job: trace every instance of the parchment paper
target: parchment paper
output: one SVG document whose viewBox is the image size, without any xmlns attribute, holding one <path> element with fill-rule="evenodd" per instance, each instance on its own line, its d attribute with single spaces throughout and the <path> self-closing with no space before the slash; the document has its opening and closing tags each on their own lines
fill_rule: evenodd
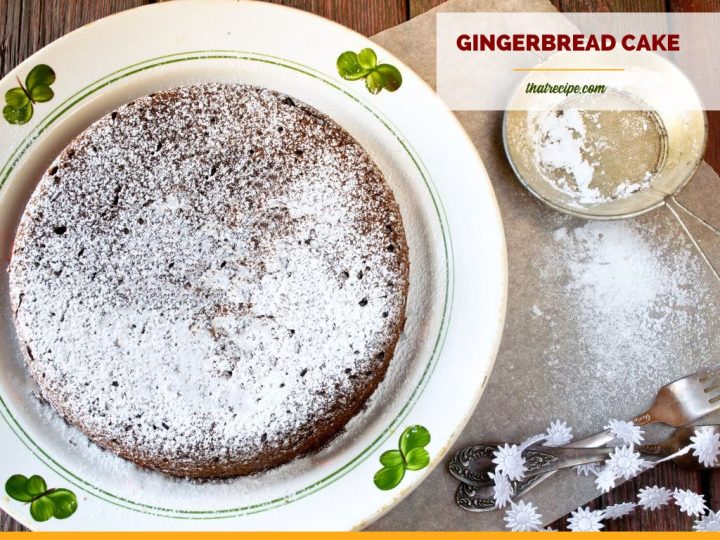
<svg viewBox="0 0 720 540">
<path fill-rule="evenodd" d="M 676 202 L 635 219 L 609 223 L 590 222 L 564 216 L 536 201 L 515 179 L 502 150 L 501 129 L 502 112 L 457 112 L 458 117 L 478 149 L 493 184 L 504 221 L 509 261 L 509 295 L 504 335 L 491 380 L 472 419 L 449 455 L 474 442 L 493 440 L 519 441 L 544 430 L 552 419 L 565 419 L 579 438 L 601 430 L 609 418 L 628 419 L 645 410 L 661 385 L 720 359 L 720 283 L 712 267 L 720 269 L 720 240 L 713 227 L 720 228 L 720 212 L 717 208 L 720 178 L 705 162 Z M 447 459 L 408 497 L 369 528 L 373 530 L 491 530 L 504 528 L 503 512 L 469 513 L 455 506 L 454 494 L 457 483 L 446 470 Z M 433 87 L 435 82 L 435 14 L 439 11 L 554 11 L 546 0 L 451 0 L 433 10 L 371 38 L 404 61 Z M 526 495 L 538 508 L 547 524 L 599 495 L 591 480 L 565 470 Z M 657 439 L 665 432 L 652 429 L 648 437 Z M 647 264 L 647 273 L 636 271 Z"/>
</svg>

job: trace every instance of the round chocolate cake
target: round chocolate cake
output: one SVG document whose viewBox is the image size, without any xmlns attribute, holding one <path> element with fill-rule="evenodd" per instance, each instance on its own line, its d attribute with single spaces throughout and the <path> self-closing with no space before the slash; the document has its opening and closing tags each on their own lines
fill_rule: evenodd
<svg viewBox="0 0 720 540">
<path fill-rule="evenodd" d="M 66 421 L 83 431 L 93 442 L 141 465 L 188 477 L 220 477 L 253 473 L 285 462 L 325 444 L 357 413 L 384 377 L 404 324 L 408 279 L 408 250 L 398 206 L 380 171 L 357 142 L 330 118 L 289 96 L 252 86 L 207 84 L 172 89 L 135 100 L 94 123 L 62 152 L 40 181 L 20 222 L 10 266 L 10 289 L 18 333 L 30 371 L 43 396 Z"/>
</svg>

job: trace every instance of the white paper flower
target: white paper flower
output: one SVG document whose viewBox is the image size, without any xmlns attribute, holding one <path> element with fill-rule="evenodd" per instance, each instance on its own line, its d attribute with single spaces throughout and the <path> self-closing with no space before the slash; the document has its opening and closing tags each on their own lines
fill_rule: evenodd
<svg viewBox="0 0 720 540">
<path fill-rule="evenodd" d="M 519 449 L 522 454 L 527 448 L 540 442 L 546 440 L 546 433 L 537 434 L 530 437 L 524 441 L 519 445 Z"/>
<path fill-rule="evenodd" d="M 565 421 L 556 420 L 558 421 L 552 421 L 545 434 L 546 440 L 543 446 L 554 447 L 558 447 L 569 443 L 572 439 L 572 429 L 568 427 Z"/>
<path fill-rule="evenodd" d="M 644 461 L 640 457 L 639 453 L 633 451 L 632 447 L 623 446 L 615 449 L 610 455 L 607 466 L 617 478 L 621 477 L 627 480 L 638 474 L 643 469 Z"/>
<path fill-rule="evenodd" d="M 643 439 L 643 433 L 642 429 L 630 422 L 612 419 L 607 426 L 604 426 L 605 429 L 609 429 L 616 438 L 621 440 L 628 444 L 640 444 Z"/>
<path fill-rule="evenodd" d="M 707 508 L 705 504 L 704 496 L 698 494 L 690 490 L 684 490 L 676 489 L 673 495 L 675 501 L 681 511 L 686 513 L 691 516 L 699 516 L 704 513 Z"/>
<path fill-rule="evenodd" d="M 525 458 L 522 455 L 520 448 L 516 445 L 510 445 L 506 444 L 503 446 L 499 446 L 497 451 L 494 452 L 495 459 L 492 461 L 496 466 L 495 473 L 502 473 L 510 480 L 520 480 L 524 478 L 524 474 L 527 470 Z"/>
<path fill-rule="evenodd" d="M 639 490 L 638 495 L 638 504 L 647 510 L 655 510 L 668 504 L 672 496 L 672 492 L 666 488 L 655 485 L 651 487 L 647 486 Z"/>
<path fill-rule="evenodd" d="M 720 435 L 715 433 L 713 429 L 707 426 L 696 429 L 694 436 L 690 437 L 691 444 L 689 446 L 692 450 L 692 455 L 697 457 L 699 462 L 705 466 L 710 467 L 716 465 L 720 451 Z"/>
<path fill-rule="evenodd" d="M 589 464 L 584 464 L 574 467 L 574 469 L 579 476 L 596 476 L 600 473 L 600 468 L 599 464 L 595 463 Z"/>
<path fill-rule="evenodd" d="M 605 526 L 600 522 L 604 517 L 603 511 L 591 510 L 587 508 L 578 508 L 578 510 L 572 513 L 570 518 L 568 520 L 568 528 L 574 532 L 590 532 L 599 531 Z"/>
<path fill-rule="evenodd" d="M 620 503 L 606 507 L 604 510 L 604 517 L 607 519 L 616 519 L 624 516 L 632 512 L 637 506 L 637 504 L 630 502 L 626 502 L 624 503 Z"/>
<path fill-rule="evenodd" d="M 715 532 L 720 531 L 720 512 L 715 512 L 709 511 L 707 515 L 702 516 L 700 519 L 696 521 L 693 527 L 694 531 Z"/>
<path fill-rule="evenodd" d="M 514 490 L 509 480 L 503 474 L 497 473 L 498 474 L 489 473 L 490 478 L 494 480 L 493 493 L 494 491 L 495 505 L 496 508 L 503 508 L 511 501 L 514 494 Z"/>
<path fill-rule="evenodd" d="M 605 467 L 597 473 L 597 476 L 595 480 L 595 483 L 598 489 L 603 493 L 610 491 L 615 485 L 616 477 L 612 469 Z"/>
<path fill-rule="evenodd" d="M 511 503 L 511 508 L 507 511 L 504 519 L 507 528 L 514 532 L 525 532 L 538 530 L 541 524 L 541 515 L 536 512 L 537 509 L 532 504 L 521 501 L 517 503 Z"/>
</svg>

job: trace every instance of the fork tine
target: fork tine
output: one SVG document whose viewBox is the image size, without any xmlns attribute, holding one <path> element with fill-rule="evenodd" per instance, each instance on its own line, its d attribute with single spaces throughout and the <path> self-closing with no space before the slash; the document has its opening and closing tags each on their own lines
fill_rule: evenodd
<svg viewBox="0 0 720 540">
<path fill-rule="evenodd" d="M 702 369 L 693 374 L 698 377 L 699 382 L 703 383 L 716 375 L 720 375 L 720 363 Z"/>
</svg>

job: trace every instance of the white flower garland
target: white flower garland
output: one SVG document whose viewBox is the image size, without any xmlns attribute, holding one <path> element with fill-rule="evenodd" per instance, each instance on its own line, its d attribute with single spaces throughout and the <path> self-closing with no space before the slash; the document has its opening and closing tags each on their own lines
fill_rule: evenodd
<svg viewBox="0 0 720 540">
<path fill-rule="evenodd" d="M 636 503 L 628 502 L 620 503 L 606 507 L 604 511 L 604 515 L 606 519 L 617 519 L 631 513 L 636 509 L 637 505 Z"/>
<path fill-rule="evenodd" d="M 611 419 L 608 425 L 603 428 L 611 431 L 615 438 L 620 440 L 630 445 L 639 444 L 643 441 L 643 433 L 642 429 L 631 422 Z"/>
<path fill-rule="evenodd" d="M 514 495 L 514 490 L 510 481 L 505 475 L 499 473 L 497 474 L 489 473 L 490 478 L 494 480 L 494 484 L 493 488 L 495 501 L 495 507 L 500 508 L 504 507 L 509 503 L 511 503 Z"/>
<path fill-rule="evenodd" d="M 647 466 L 647 462 L 641 459 L 639 453 L 633 451 L 633 447 L 623 446 L 615 449 L 610 455 L 607 465 L 608 470 L 612 473 L 615 478 L 621 478 L 628 480 L 638 474 Z"/>
<path fill-rule="evenodd" d="M 568 520 L 568 528 L 574 532 L 593 532 L 600 531 L 604 526 L 601 521 L 606 517 L 602 511 L 595 510 L 591 510 L 587 508 L 578 508 L 578 510 L 571 513 L 571 516 Z"/>
<path fill-rule="evenodd" d="M 684 490 L 676 489 L 673 495 L 675 502 L 679 507 L 680 511 L 687 513 L 690 516 L 700 516 L 706 512 L 707 508 L 705 504 L 704 497 L 690 490 Z"/>
<path fill-rule="evenodd" d="M 671 501 L 673 495 L 672 491 L 664 487 L 659 487 L 656 485 L 651 487 L 646 487 L 639 490 L 638 495 L 638 504 L 647 510 L 655 510 L 665 506 Z"/>
<path fill-rule="evenodd" d="M 616 483 L 616 477 L 613 471 L 608 466 L 598 471 L 595 479 L 595 483 L 598 489 L 603 493 L 608 492 L 615 487 Z"/>
<path fill-rule="evenodd" d="M 495 457 L 492 461 L 496 466 L 495 471 L 496 475 L 499 474 L 506 476 L 510 481 L 517 481 L 523 479 L 527 470 L 526 461 L 519 446 L 514 444 L 512 445 L 505 444 L 504 446 L 499 446 L 497 451 L 493 452 Z"/>
<path fill-rule="evenodd" d="M 691 442 L 689 446 L 692 451 L 693 456 L 697 457 L 700 463 L 707 467 L 711 467 L 716 465 L 718 456 L 720 453 L 720 435 L 716 433 L 709 427 L 703 426 L 695 431 L 695 435 L 690 438 Z"/>
<path fill-rule="evenodd" d="M 643 431 L 630 422 L 611 419 L 606 427 L 621 444 L 615 447 L 604 464 L 591 464 L 575 467 L 578 474 L 595 477 L 595 485 L 603 493 L 613 488 L 619 480 L 628 480 L 662 462 L 690 452 L 705 466 L 714 466 L 720 459 L 720 436 L 708 427 L 699 427 L 690 439 L 691 444 L 665 459 L 653 462 L 642 459 L 634 446 L 643 442 Z M 527 468 L 523 452 L 531 445 L 541 443 L 545 446 L 554 447 L 568 444 L 572 439 L 572 429 L 563 421 L 557 420 L 552 422 L 545 433 L 531 437 L 519 445 L 501 445 L 494 454 L 495 473 L 490 475 L 494 481 L 495 507 L 502 508 L 509 506 L 504 519 L 507 528 L 513 531 L 548 531 L 541 527 L 542 518 L 535 506 L 528 502 L 512 500 L 514 492 L 511 482 L 524 479 Z M 604 528 L 602 520 L 617 519 L 629 514 L 638 508 L 651 511 L 659 509 L 673 502 L 681 512 L 696 518 L 693 529 L 697 531 L 720 531 L 720 511 L 714 512 L 707 507 L 704 496 L 689 490 L 669 489 L 655 485 L 641 488 L 637 494 L 637 502 L 630 501 L 609 506 L 603 510 L 592 510 L 587 507 L 577 509 L 568 519 L 568 528 L 572 531 L 584 532 L 599 531 Z"/>
<path fill-rule="evenodd" d="M 558 447 L 569 443 L 572 439 L 572 429 L 568 427 L 565 421 L 556 421 L 552 421 L 545 434 L 546 440 L 543 446 L 554 447 Z"/>
<path fill-rule="evenodd" d="M 511 503 L 511 507 L 506 513 L 505 519 L 507 528 L 514 532 L 527 532 L 539 530 L 541 523 L 541 515 L 536 512 L 537 508 L 531 504 L 521 501 L 517 503 Z"/>
<path fill-rule="evenodd" d="M 695 522 L 693 529 L 696 531 L 715 532 L 720 531 L 720 517 L 719 513 L 710 511 Z"/>
</svg>

